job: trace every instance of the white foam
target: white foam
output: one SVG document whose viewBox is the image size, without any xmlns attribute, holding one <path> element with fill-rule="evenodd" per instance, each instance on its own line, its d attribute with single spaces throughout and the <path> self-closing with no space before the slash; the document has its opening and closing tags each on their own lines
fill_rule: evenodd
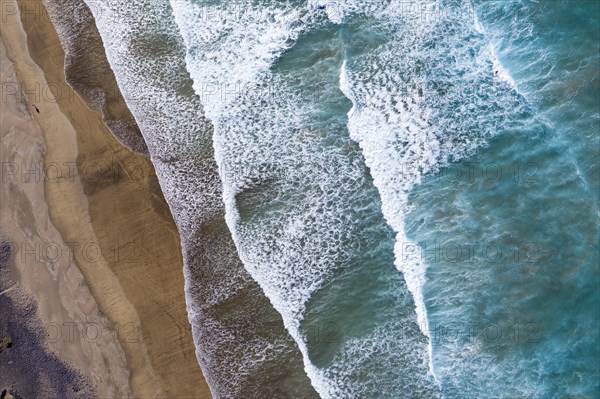
<svg viewBox="0 0 600 399">
<path fill-rule="evenodd" d="M 409 246 L 418 246 L 404 235 L 404 215 L 406 211 L 408 193 L 414 184 L 420 182 L 421 174 L 406 174 L 407 169 L 405 165 L 417 166 L 425 173 L 429 172 L 439 153 L 438 144 L 434 138 L 427 142 L 427 147 L 414 155 L 425 156 L 421 159 L 403 156 L 392 145 L 399 140 L 396 133 L 386 120 L 386 116 L 375 108 L 360 107 L 353 93 L 346 69 L 346 62 L 343 63 L 340 76 L 340 89 L 352 101 L 353 106 L 349 113 L 349 119 L 348 126 L 351 137 L 359 143 L 372 176 L 382 198 L 382 210 L 386 220 L 396 233 L 395 255 L 396 259 L 396 265 L 402 273 L 415 302 L 417 318 L 417 322 L 425 335 L 429 333 L 428 322 L 423 294 L 423 287 L 426 281 L 425 272 L 425 266 L 418 257 L 403 258 L 403 249 Z M 422 121 L 406 121 L 405 125 L 417 133 L 417 124 L 422 124 Z M 430 370 L 433 371 L 430 355 Z M 411 147 L 417 144 L 413 142 Z"/>
<path fill-rule="evenodd" d="M 228 103 L 236 100 L 236 94 L 248 94 L 246 90 L 261 80 L 262 76 L 282 52 L 290 46 L 304 27 L 306 13 L 299 9 L 292 8 L 284 3 L 280 7 L 260 7 L 249 1 L 237 1 L 227 4 L 202 5 L 194 2 L 183 0 L 171 0 L 174 15 L 188 49 L 187 58 L 188 65 L 193 67 L 192 71 L 195 79 L 194 88 L 202 100 L 208 115 L 216 119 Z M 198 46 L 203 46 L 201 51 L 193 51 Z"/>
<path fill-rule="evenodd" d="M 499 80 L 504 83 L 507 87 L 518 92 L 517 84 L 513 79 L 509 72 L 501 63 L 494 45 L 491 41 L 488 45 L 491 57 L 493 64 L 494 76 Z M 485 36 L 487 33 L 485 29 L 480 23 L 479 18 L 476 12 L 474 12 L 474 25 L 477 32 Z"/>
</svg>

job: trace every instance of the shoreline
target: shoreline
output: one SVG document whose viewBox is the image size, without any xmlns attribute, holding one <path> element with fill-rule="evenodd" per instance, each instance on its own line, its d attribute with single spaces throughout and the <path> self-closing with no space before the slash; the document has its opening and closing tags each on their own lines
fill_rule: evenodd
<svg viewBox="0 0 600 399">
<path fill-rule="evenodd" d="M 3 155 L 26 154 L 29 149 L 16 139 L 7 146 L 7 132 L 22 128 L 21 135 L 37 137 L 37 165 L 49 174 L 34 183 L 24 181 L 23 174 L 16 173 L 11 184 L 28 195 L 24 203 L 30 204 L 34 214 L 25 224 L 19 218 L 28 212 L 9 208 L 12 204 L 3 204 L 3 225 L 13 242 L 24 243 L 29 236 L 38 236 L 38 245 L 56 244 L 60 247 L 70 244 L 58 261 L 48 263 L 46 268 L 35 268 L 25 262 L 15 261 L 20 287 L 38 300 L 37 316 L 46 327 L 63 311 L 75 322 L 75 339 L 59 339 L 47 344 L 83 375 L 96 377 L 92 384 L 100 397 L 137 397 L 210 398 L 210 393 L 197 362 L 185 302 L 181 249 L 177 230 L 164 199 L 150 160 L 128 150 L 116 139 L 98 114 L 76 94 L 67 96 L 56 91 L 59 86 L 63 93 L 72 90 L 65 80 L 64 66 L 65 55 L 54 27 L 48 18 L 30 19 L 24 12 L 20 18 L 9 15 L 2 29 L 2 40 L 7 46 L 7 56 L 13 62 L 19 85 L 25 88 L 40 87 L 50 89 L 43 92 L 27 92 L 14 95 L 28 102 L 14 106 L 20 109 L 19 119 L 14 121 L 4 118 L 10 128 L 2 127 Z M 91 323 L 98 328 L 101 340 L 83 339 Z M 44 215 L 46 229 L 55 228 L 56 234 L 50 239 L 39 233 Z M 47 280 L 55 282 L 54 286 L 38 282 L 40 273 L 48 274 Z M 103 375 L 104 362 L 110 363 L 111 375 Z M 74 288 L 68 286 L 68 281 L 78 281 Z M 105 351 L 110 345 L 113 355 L 106 355 Z M 6 228 L 5 220 L 15 223 Z"/>
<path fill-rule="evenodd" d="M 282 317 L 250 274 L 241 259 L 226 221 L 222 192 L 222 182 L 214 149 L 214 133 L 212 124 L 204 114 L 202 101 L 193 88 L 194 83 L 185 63 L 185 45 L 174 20 L 170 17 L 173 11 L 169 3 L 157 3 L 150 0 L 133 3 L 106 2 L 101 10 L 88 8 L 84 0 L 75 0 L 66 5 L 66 0 L 44 0 L 57 12 L 75 9 L 84 13 L 85 18 L 92 18 L 99 39 L 91 42 L 103 44 L 97 51 L 98 56 L 106 55 L 123 94 L 143 133 L 164 194 L 180 233 L 184 261 L 185 293 L 197 359 L 214 396 L 232 398 L 265 397 L 317 398 L 317 394 L 305 370 L 302 356 L 296 343 L 284 326 Z M 66 42 L 74 45 L 73 52 L 81 51 L 76 37 Z M 125 16 L 140 5 L 146 12 Z M 64 17 L 67 25 L 79 22 L 72 18 Z"/>
</svg>

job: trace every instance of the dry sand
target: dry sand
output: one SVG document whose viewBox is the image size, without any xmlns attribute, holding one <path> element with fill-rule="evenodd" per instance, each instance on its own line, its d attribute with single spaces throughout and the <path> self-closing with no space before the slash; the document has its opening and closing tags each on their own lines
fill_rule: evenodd
<svg viewBox="0 0 600 399">
<path fill-rule="evenodd" d="M 99 398 L 209 398 L 210 394 L 197 362 L 185 306 L 181 252 L 177 231 L 161 192 L 151 164 L 147 159 L 126 149 L 110 133 L 99 114 L 91 110 L 64 82 L 64 53 L 51 22 L 41 14 L 5 14 L 0 34 L 7 51 L 2 60 L 2 105 L 1 148 L 3 167 L 1 216 L 3 233 L 11 243 L 16 282 L 0 295 L 12 295 L 21 291 L 37 301 L 36 316 L 48 333 L 47 347 L 91 382 Z M 33 174 L 23 173 L 26 168 L 38 170 Z M 3 1 L 3 6 L 16 4 L 11 0 Z M 11 95 L 14 86 L 24 90 Z"/>
</svg>

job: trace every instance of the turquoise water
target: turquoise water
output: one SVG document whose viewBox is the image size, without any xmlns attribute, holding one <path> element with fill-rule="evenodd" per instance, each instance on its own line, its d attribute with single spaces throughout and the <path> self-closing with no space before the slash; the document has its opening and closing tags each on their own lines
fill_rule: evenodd
<svg viewBox="0 0 600 399">
<path fill-rule="evenodd" d="M 315 391 L 323 398 L 588 398 L 599 397 L 599 210 L 600 165 L 598 121 L 600 3 L 589 1 L 542 2 L 392 1 L 235 1 L 172 0 L 156 6 L 164 24 L 180 47 L 173 65 L 185 63 L 196 93 L 188 104 L 202 104 L 202 119 L 213 128 L 172 128 L 156 136 L 191 149 L 210 133 L 214 150 L 192 156 L 216 162 L 222 189 L 208 189 L 203 185 L 179 185 L 165 177 L 161 183 L 170 190 L 167 197 L 195 201 L 188 217 L 202 213 L 203 200 L 195 194 L 199 186 L 224 202 L 226 223 L 244 268 L 268 298 L 297 347 L 295 357 L 274 345 L 261 348 L 248 341 L 235 369 L 240 374 L 273 369 L 251 365 L 299 362 Z M 272 397 L 266 386 L 298 384 L 297 377 L 282 381 L 267 372 L 235 380 L 249 387 L 225 390 L 216 376 L 209 381 L 215 397 L 228 397 L 221 392 L 264 392 L 257 397 Z M 205 282 L 188 274 L 187 285 L 191 318 L 198 341 L 214 327 L 200 323 L 197 293 Z M 122 79 L 146 82 L 145 95 L 170 103 L 155 81 L 142 79 L 124 58 L 112 58 Z M 144 57 L 113 39 L 104 41 L 109 53 Z M 112 7 L 126 33 L 130 15 Z M 199 360 L 209 375 L 213 362 L 204 351 Z M 240 288 L 230 281 L 218 295 Z M 201 174 L 204 163 L 187 166 Z M 298 386 L 276 392 L 302 392 Z M 169 63 L 160 72 L 169 77 Z"/>
<path fill-rule="evenodd" d="M 598 28 L 599 7 L 597 2 L 489 3 L 480 9 L 481 21 L 495 42 L 502 62 L 516 83 L 529 108 L 519 130 L 502 128 L 486 148 L 440 175 L 431 176 L 412 192 L 409 236 L 424 247 L 435 248 L 436 242 L 447 253 L 431 254 L 427 272 L 426 299 L 430 324 L 438 329 L 438 338 L 433 340 L 434 367 L 446 397 L 515 397 L 562 398 L 597 397 L 600 393 L 598 380 L 599 366 L 598 315 L 599 311 L 598 198 L 598 83 L 599 75 Z"/>
</svg>

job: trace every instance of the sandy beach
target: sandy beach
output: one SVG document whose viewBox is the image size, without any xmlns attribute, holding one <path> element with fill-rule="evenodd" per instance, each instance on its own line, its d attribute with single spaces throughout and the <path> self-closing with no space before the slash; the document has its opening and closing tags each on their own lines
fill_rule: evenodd
<svg viewBox="0 0 600 399">
<path fill-rule="evenodd" d="M 100 114 L 92 109 L 65 81 L 65 55 L 55 30 L 40 1 L 28 1 L 26 7 L 35 7 L 40 13 L 3 13 L 1 34 L 2 122 L 0 127 L 2 172 L 0 295 L 3 307 L 0 334 L 9 334 L 14 344 L 0 353 L 0 388 L 27 398 L 39 391 L 59 397 L 84 397 L 115 398 L 210 398 L 210 393 L 197 362 L 185 304 L 181 251 L 178 233 L 149 160 L 123 146 L 112 134 Z M 123 114 L 126 106 L 122 103 L 113 107 L 113 118 Z M 4 9 L 18 5 L 13 1 L 3 1 Z M 43 354 L 49 361 L 36 363 Z M 59 379 L 54 374 L 64 369 Z M 21 357 L 30 352 L 28 360 Z"/>
</svg>

